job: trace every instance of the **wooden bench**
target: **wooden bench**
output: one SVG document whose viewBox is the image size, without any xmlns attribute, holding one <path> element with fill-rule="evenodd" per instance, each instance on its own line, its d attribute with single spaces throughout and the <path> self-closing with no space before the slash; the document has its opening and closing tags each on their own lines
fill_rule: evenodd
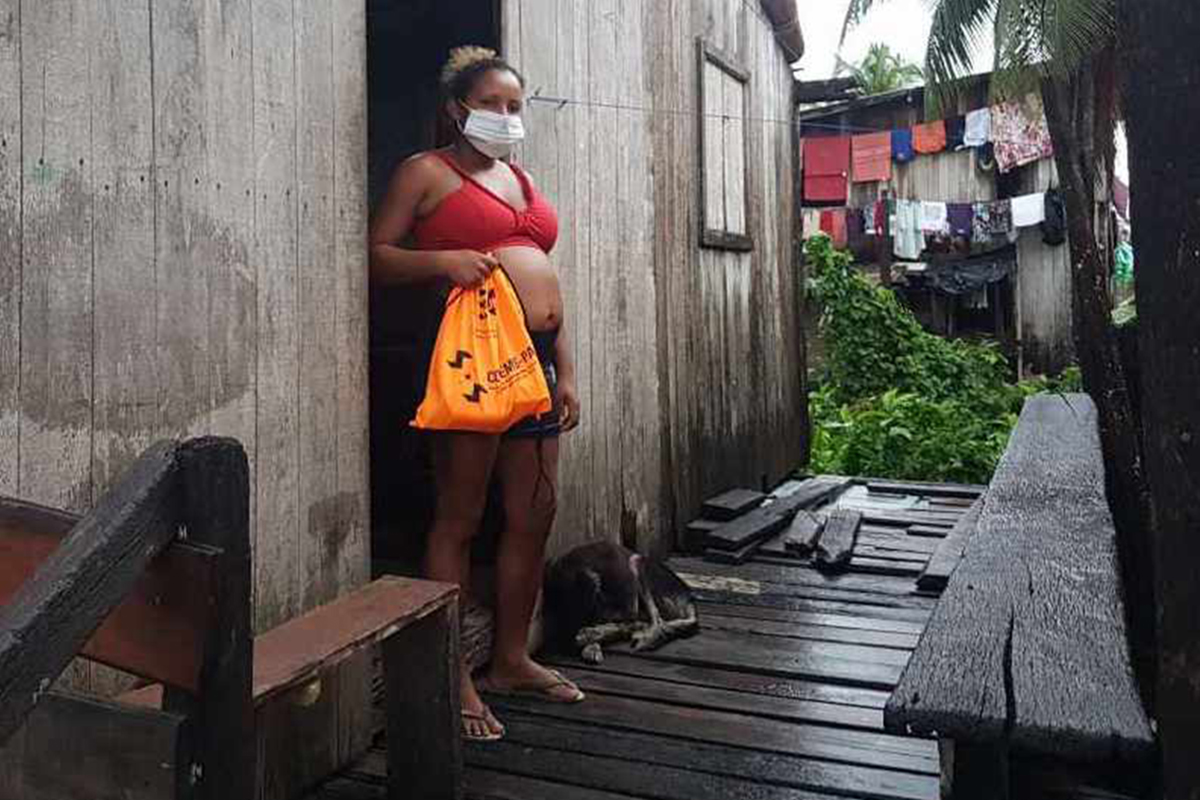
<svg viewBox="0 0 1200 800">
<path fill-rule="evenodd" d="M 385 672 L 390 797 L 460 797 L 462 758 L 458 708 L 458 636 L 457 587 L 388 576 L 254 638 L 251 634 L 247 465 L 241 446 L 231 440 L 207 438 L 154 445 L 86 517 L 0 497 L 0 800 L 47 800 L 71 797 L 118 797 L 134 800 L 174 798 L 292 798 L 356 753 L 314 754 L 313 746 L 327 746 L 315 726 L 329 720 L 318 708 L 337 701 L 329 686 L 340 666 L 381 644 Z M 139 676 L 151 683 L 117 699 L 88 698 L 48 688 L 76 654 Z"/>
<path fill-rule="evenodd" d="M 975 532 L 885 710 L 885 725 L 890 731 L 937 736 L 942 744 L 944 786 L 961 798 L 1035 797 L 1049 785 L 1094 785 L 1135 794 L 1148 786 L 1155 741 L 1141 702 L 1130 661 L 1113 523 L 1107 503 L 1095 405 L 1085 394 L 1035 396 L 1028 401 L 978 513 Z"/>
</svg>

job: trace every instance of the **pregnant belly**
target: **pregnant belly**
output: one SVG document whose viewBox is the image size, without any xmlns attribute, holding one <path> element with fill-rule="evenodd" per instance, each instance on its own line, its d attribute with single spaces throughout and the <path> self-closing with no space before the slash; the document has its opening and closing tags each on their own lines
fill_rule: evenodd
<svg viewBox="0 0 1200 800">
<path fill-rule="evenodd" d="M 524 307 L 528 329 L 535 331 L 556 329 L 562 322 L 562 300 L 557 271 L 547 255 L 537 248 L 525 247 L 506 247 L 495 250 L 494 254 L 506 270 L 516 289 Z"/>
</svg>

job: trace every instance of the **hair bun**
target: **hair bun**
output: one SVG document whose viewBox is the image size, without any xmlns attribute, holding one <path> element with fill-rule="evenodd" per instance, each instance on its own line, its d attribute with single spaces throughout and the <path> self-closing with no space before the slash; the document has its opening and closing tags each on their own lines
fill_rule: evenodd
<svg viewBox="0 0 1200 800">
<path fill-rule="evenodd" d="M 441 75 L 442 82 L 447 85 L 451 83 L 457 74 L 477 63 L 495 59 L 498 53 L 491 49 L 479 46 L 466 45 L 454 48 L 450 52 L 449 58 L 443 69 Z"/>
</svg>

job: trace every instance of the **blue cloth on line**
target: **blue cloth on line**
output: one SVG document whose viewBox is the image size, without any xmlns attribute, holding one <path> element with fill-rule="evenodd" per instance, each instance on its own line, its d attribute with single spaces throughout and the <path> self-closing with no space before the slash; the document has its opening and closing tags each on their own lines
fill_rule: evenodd
<svg viewBox="0 0 1200 800">
<path fill-rule="evenodd" d="M 915 158 L 915 153 L 913 147 L 913 137 L 911 129 L 901 129 L 892 131 L 891 137 L 892 145 L 892 156 L 894 161 L 901 163 L 905 163 L 911 161 Z"/>
</svg>

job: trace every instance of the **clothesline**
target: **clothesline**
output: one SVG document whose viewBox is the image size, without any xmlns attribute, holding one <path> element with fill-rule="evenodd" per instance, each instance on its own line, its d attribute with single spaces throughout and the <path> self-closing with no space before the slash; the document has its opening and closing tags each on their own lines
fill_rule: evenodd
<svg viewBox="0 0 1200 800">
<path fill-rule="evenodd" d="M 557 111 L 567 106 L 641 112 L 653 116 L 666 116 L 696 118 L 697 110 L 681 110 L 659 109 L 629 104 L 605 102 L 556 97 L 541 94 L 539 90 L 528 98 L 528 102 L 533 102 L 557 106 Z M 703 118 L 742 122 L 747 123 L 751 122 L 792 126 L 794 121 L 763 117 L 754 117 L 717 113 L 704 113 L 698 115 Z"/>
<path fill-rule="evenodd" d="M 857 135 L 803 137 L 804 200 L 808 201 L 845 202 L 851 183 L 891 181 L 893 163 L 907 163 L 918 156 L 971 148 L 988 159 L 994 156 L 995 166 L 1001 173 L 1053 155 L 1053 146 L 1044 114 L 1040 109 L 1031 115 L 1023 104 L 1003 103 L 946 120 L 936 120 L 898 129 Z"/>
<path fill-rule="evenodd" d="M 882 199 L 865 207 L 805 208 L 802 213 L 802 232 L 805 237 L 818 230 L 830 235 L 837 247 L 845 247 L 856 233 L 862 236 L 891 235 L 894 255 L 905 260 L 918 260 L 929 241 L 938 239 L 955 240 L 992 247 L 998 242 L 1012 243 L 1019 229 L 1041 225 L 1047 244 L 1061 244 L 1065 239 L 1065 209 L 1060 194 L 1053 190 L 1004 199 L 973 202 L 954 202 L 896 199 Z"/>
</svg>

